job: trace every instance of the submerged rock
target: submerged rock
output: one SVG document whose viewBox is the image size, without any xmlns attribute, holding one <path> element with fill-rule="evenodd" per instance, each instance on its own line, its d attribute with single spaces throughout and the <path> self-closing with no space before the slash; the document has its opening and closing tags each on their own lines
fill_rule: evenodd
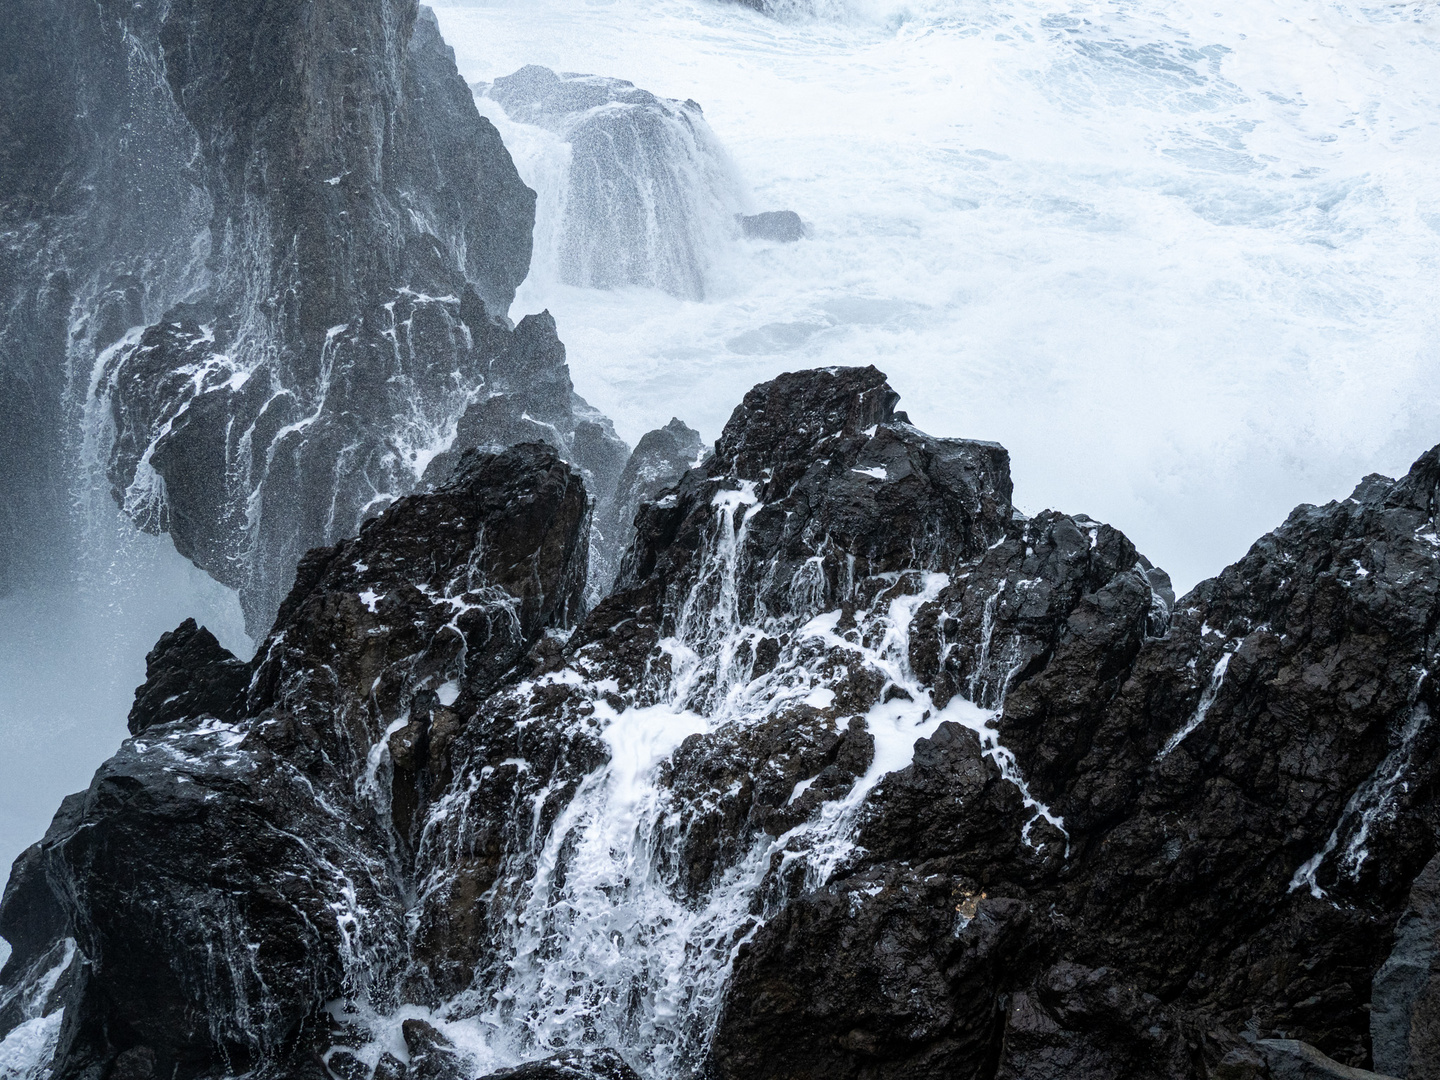
<svg viewBox="0 0 1440 1080">
<path fill-rule="evenodd" d="M 756 215 L 743 215 L 738 218 L 744 236 L 748 238 L 770 240 L 785 243 L 793 242 L 806 238 L 807 229 L 797 213 L 788 210 L 764 212 Z"/>
</svg>

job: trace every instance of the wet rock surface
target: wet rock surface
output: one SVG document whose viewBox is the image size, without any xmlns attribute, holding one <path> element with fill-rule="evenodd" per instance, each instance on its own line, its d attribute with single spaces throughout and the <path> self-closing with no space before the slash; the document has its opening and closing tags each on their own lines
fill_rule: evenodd
<svg viewBox="0 0 1440 1080">
<path fill-rule="evenodd" d="M 414 817 L 428 794 L 428 759 L 414 747 L 443 752 L 446 685 L 489 688 L 551 627 L 563 627 L 579 607 L 585 561 L 586 497 L 581 479 L 546 448 L 528 444 L 494 456 L 471 452 L 450 483 L 423 497 L 404 498 L 353 540 L 309 553 L 269 637 L 253 662 L 243 666 L 190 623 L 161 639 L 131 716 L 132 737 L 97 774 L 89 790 L 68 800 L 44 839 L 18 860 L 0 908 L 0 930 L 15 948 L 3 975 L 6 990 L 54 984 L 58 965 L 74 985 L 36 1016 L 65 1014 L 54 1045 L 57 1076 L 99 1075 L 124 1055 L 149 1054 L 157 1075 L 215 1075 L 290 1055 L 323 1004 L 392 968 L 404 937 L 402 874 Z M 176 660 L 199 657 L 189 687 Z"/>
<path fill-rule="evenodd" d="M 1067 854 L 1036 867 L 1022 845 L 990 850 L 971 836 L 978 807 L 957 780 L 940 788 L 967 808 L 952 821 L 932 791 L 899 805 L 924 807 L 933 824 L 912 811 L 885 817 L 883 798 L 915 782 L 923 761 L 886 779 L 871 801 L 878 819 L 860 834 L 873 859 L 894 855 L 919 871 L 965 859 L 975 891 L 1015 898 L 1046 918 L 1011 954 L 969 1025 L 991 1041 L 965 1059 L 978 1076 L 993 1066 L 1004 1076 L 1207 1075 L 1241 1031 L 1312 1043 L 1347 1066 L 1370 1065 L 1371 987 L 1411 885 L 1435 848 L 1433 726 L 1437 455 L 1431 451 L 1400 482 L 1370 477 L 1346 501 L 1299 509 L 1240 562 L 1175 604 L 1165 582 L 1116 531 L 1092 522 L 1046 514 L 1020 524 L 920 615 L 910 646 L 917 670 L 934 679 L 937 702 L 952 690 L 999 711 L 998 732 L 1038 798 L 1064 823 Z M 821 1065 L 775 1064 L 783 1042 L 756 1044 L 753 1025 L 767 1022 L 796 956 L 822 948 L 827 935 L 773 922 L 761 931 L 738 966 L 717 1044 L 722 1075 L 921 1075 L 902 1053 Z M 1396 1044 L 1431 944 L 1414 908 L 1396 960 L 1376 986 L 1391 985 L 1382 1017 L 1387 1041 Z M 1077 1004 L 1056 990 L 1053 964 L 1083 964 L 1106 989 Z M 821 1057 L 843 1035 L 783 1038 L 787 1063 Z M 871 986 L 864 951 L 850 960 L 857 997 L 827 1013 L 860 1015 Z M 929 917 L 919 905 L 902 917 L 924 927 Z M 986 978 L 955 968 L 968 991 Z M 1005 1023 L 986 1026 L 1009 1001 Z"/>
<path fill-rule="evenodd" d="M 70 487 L 116 503 L 143 530 L 169 533 L 179 551 L 240 594 L 251 636 L 264 636 L 307 549 L 335 542 L 418 485 L 436 455 L 543 438 L 581 468 L 596 490 L 611 490 L 628 452 L 606 420 L 573 394 L 553 319 L 536 315 L 512 329 L 505 316 L 530 263 L 535 202 L 493 126 L 479 115 L 430 9 L 408 2 L 277 8 L 256 2 L 106 3 L 21 4 L 0 53 L 12 100 L 0 170 L 5 245 L 0 261 L 0 388 L 14 419 L 0 431 L 0 454 L 14 464 L 0 480 L 0 589 L 66 560 Z"/>
<path fill-rule="evenodd" d="M 543 1060 L 489 1074 L 482 1080 L 638 1080 L 637 1074 L 613 1051 L 600 1050 L 563 1053 Z"/>
<path fill-rule="evenodd" d="M 1348 500 L 1300 509 L 1238 562 L 1182 598 L 1121 532 L 1081 515 L 1016 513 L 1002 446 L 930 437 L 906 422 L 882 373 L 866 367 L 786 374 L 747 393 L 709 456 L 659 492 L 640 482 L 648 460 L 667 470 L 692 448 L 683 424 L 660 431 L 626 466 L 635 532 L 611 593 L 584 616 L 587 501 L 580 476 L 541 445 L 461 457 L 450 482 L 402 500 L 350 541 L 308 555 L 235 704 L 236 664 L 192 625 L 161 639 L 131 722 L 136 734 L 15 867 L 0 920 L 16 951 L 4 974 L 3 1023 L 52 1023 L 66 1077 L 143 1047 L 169 1076 L 220 1075 L 220 1051 L 264 1075 L 400 1076 L 512 1067 L 505 1077 L 990 1078 L 1422 1077 L 1432 1058 L 1435 870 L 1434 637 L 1440 581 L 1440 447 L 1399 480 L 1367 477 Z M 212 973 L 197 957 L 230 957 Z"/>
</svg>

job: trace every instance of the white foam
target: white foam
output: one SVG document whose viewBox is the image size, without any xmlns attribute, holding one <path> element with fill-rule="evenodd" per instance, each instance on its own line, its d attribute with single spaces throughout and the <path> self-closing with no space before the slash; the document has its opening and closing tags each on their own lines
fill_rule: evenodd
<svg viewBox="0 0 1440 1080">
<path fill-rule="evenodd" d="M 578 391 L 610 417 L 629 441 L 677 414 L 712 439 L 752 383 L 798 367 L 874 363 L 888 373 L 914 423 L 933 434 L 995 439 L 1009 447 L 1021 506 L 1079 508 L 1124 530 L 1183 590 L 1235 558 L 1299 502 L 1342 497 L 1367 471 L 1399 476 L 1440 434 L 1430 403 L 1440 391 L 1440 344 L 1431 297 L 1440 272 L 1440 84 L 1434 76 L 1440 7 L 1304 0 L 1034 4 L 1011 0 L 806 0 L 822 17 L 766 18 L 738 4 L 685 0 L 493 0 L 436 7 L 465 77 L 493 79 L 528 63 L 623 77 L 660 95 L 696 99 L 750 186 L 755 210 L 794 209 L 812 226 L 812 238 L 791 245 L 735 245 L 702 304 L 650 290 L 596 291 L 527 280 L 512 314 L 548 309 L 556 315 Z M 501 126 L 524 177 L 543 194 L 548 162 L 519 129 Z"/>
</svg>

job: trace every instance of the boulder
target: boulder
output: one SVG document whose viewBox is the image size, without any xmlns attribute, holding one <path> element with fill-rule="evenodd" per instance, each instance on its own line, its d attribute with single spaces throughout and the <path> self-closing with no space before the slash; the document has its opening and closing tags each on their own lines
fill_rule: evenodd
<svg viewBox="0 0 1440 1080">
<path fill-rule="evenodd" d="M 788 243 L 804 239 L 809 233 L 800 217 L 793 211 L 783 211 L 769 211 L 754 215 L 741 215 L 737 217 L 742 233 L 746 238 Z"/>
</svg>

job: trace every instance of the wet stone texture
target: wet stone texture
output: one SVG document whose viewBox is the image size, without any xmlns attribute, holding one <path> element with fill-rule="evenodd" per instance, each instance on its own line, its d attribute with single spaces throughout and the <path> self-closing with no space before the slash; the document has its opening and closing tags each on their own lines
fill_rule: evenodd
<svg viewBox="0 0 1440 1080">
<path fill-rule="evenodd" d="M 251 637 L 264 637 L 307 549 L 351 536 L 365 520 L 420 486 L 437 454 L 448 460 L 428 482 L 440 482 L 463 450 L 545 440 L 579 469 L 602 501 L 612 493 L 628 452 L 607 420 L 575 394 L 553 318 L 541 312 L 513 327 L 505 316 L 530 266 L 535 202 L 492 124 L 480 116 L 431 11 L 411 0 L 276 5 L 250 0 L 134 4 L 110 0 L 19 0 L 0 54 L 10 105 L 0 166 L 0 219 L 7 239 L 0 272 L 0 386 L 10 419 L 0 432 L 0 524 L 0 589 L 65 563 L 73 487 L 114 503 L 142 530 L 168 533 L 180 553 L 239 593 Z"/>
<path fill-rule="evenodd" d="M 925 435 L 907 422 L 881 372 L 859 367 L 786 374 L 749 392 L 707 458 L 677 423 L 643 443 L 621 481 L 635 533 L 609 595 L 584 613 L 590 509 L 580 475 L 539 444 L 460 457 L 448 482 L 399 501 L 351 540 L 309 554 L 256 661 L 242 666 L 190 623 L 156 645 L 123 748 L 15 867 L 0 918 L 15 953 L 0 980 L 0 1030 L 46 1029 L 60 1077 L 113 1075 L 382 1077 L 1060 1080 L 1425 1076 L 1434 1058 L 1437 955 L 1434 634 L 1440 578 L 1440 449 L 1424 455 L 1403 479 L 1366 478 L 1348 500 L 1297 510 L 1240 561 L 1182 598 L 1121 532 L 1082 516 L 1016 513 L 1004 448 Z"/>
</svg>

